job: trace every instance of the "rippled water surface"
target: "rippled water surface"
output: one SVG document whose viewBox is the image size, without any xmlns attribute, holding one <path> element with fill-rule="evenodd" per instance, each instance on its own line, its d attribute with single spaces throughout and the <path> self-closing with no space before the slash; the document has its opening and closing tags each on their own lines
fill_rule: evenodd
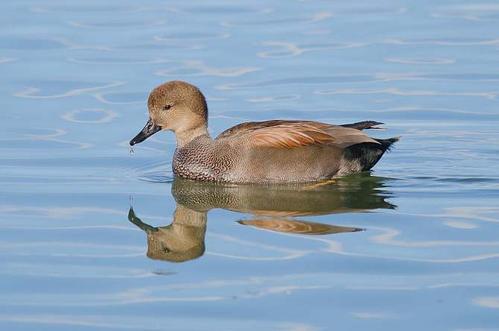
<svg viewBox="0 0 499 331">
<path fill-rule="evenodd" d="M 0 329 L 5 330 L 364 330 L 499 330 L 499 3 L 495 1 L 207 1 L 1 1 L 0 40 L 1 145 L 0 150 Z M 311 119 L 340 124 L 363 120 L 386 122 L 387 130 L 370 132 L 377 137 L 403 136 L 395 149 L 384 157 L 371 174 L 354 176 L 321 186 L 240 187 L 229 185 L 210 185 L 174 180 L 170 169 L 174 143 L 173 135 L 161 132 L 129 153 L 127 142 L 145 123 L 147 94 L 156 84 L 173 79 L 187 80 L 199 86 L 207 96 L 210 109 L 210 129 L 213 134 L 242 121 L 279 118 Z"/>
</svg>

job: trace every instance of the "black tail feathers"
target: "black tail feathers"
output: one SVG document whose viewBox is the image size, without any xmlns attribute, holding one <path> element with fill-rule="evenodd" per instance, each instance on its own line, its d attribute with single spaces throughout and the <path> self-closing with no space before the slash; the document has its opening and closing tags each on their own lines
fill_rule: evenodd
<svg viewBox="0 0 499 331">
<path fill-rule="evenodd" d="M 395 138 L 383 139 L 374 139 L 381 144 L 369 143 L 363 143 L 350 146 L 344 150 L 344 159 L 355 164 L 358 164 L 358 166 L 362 171 L 369 170 L 377 163 L 385 152 L 390 150 L 395 142 L 399 141 L 399 137 L 393 137 Z"/>
<path fill-rule="evenodd" d="M 393 146 L 394 143 L 400 140 L 400 137 L 391 137 L 393 138 L 383 139 L 374 139 L 380 143 L 382 148 L 384 152 L 386 151 L 390 151 Z"/>
<path fill-rule="evenodd" d="M 344 127 L 353 128 L 358 130 L 371 129 L 380 129 L 380 128 L 376 126 L 384 124 L 384 123 L 373 121 L 363 121 L 354 123 L 348 124 L 341 125 Z"/>
</svg>

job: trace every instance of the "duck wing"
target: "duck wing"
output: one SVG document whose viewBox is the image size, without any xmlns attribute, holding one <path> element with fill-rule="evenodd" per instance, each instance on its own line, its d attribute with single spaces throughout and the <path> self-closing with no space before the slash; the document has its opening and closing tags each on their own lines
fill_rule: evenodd
<svg viewBox="0 0 499 331">
<path fill-rule="evenodd" d="M 312 145 L 333 145 L 342 148 L 361 143 L 380 143 L 371 138 L 361 131 L 353 128 L 312 121 L 300 121 L 270 120 L 272 121 L 254 122 L 250 122 L 242 123 L 226 130 L 215 139 L 220 140 L 230 138 L 231 141 L 245 141 L 254 146 L 280 148 L 293 148 Z"/>
</svg>

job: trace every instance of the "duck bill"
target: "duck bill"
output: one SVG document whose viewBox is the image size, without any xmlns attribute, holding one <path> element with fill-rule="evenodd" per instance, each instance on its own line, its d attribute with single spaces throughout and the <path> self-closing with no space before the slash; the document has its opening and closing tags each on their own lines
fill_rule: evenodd
<svg viewBox="0 0 499 331">
<path fill-rule="evenodd" d="M 158 231 L 158 228 L 149 225 L 141 221 L 141 219 L 137 217 L 132 207 L 130 207 L 128 215 L 128 220 L 135 225 L 145 232 L 149 234 L 150 233 Z"/>
<path fill-rule="evenodd" d="M 140 143 L 147 139 L 147 138 L 151 136 L 162 129 L 161 127 L 153 123 L 151 119 L 149 119 L 143 129 L 129 142 L 130 146 L 132 146 L 138 143 Z"/>
</svg>

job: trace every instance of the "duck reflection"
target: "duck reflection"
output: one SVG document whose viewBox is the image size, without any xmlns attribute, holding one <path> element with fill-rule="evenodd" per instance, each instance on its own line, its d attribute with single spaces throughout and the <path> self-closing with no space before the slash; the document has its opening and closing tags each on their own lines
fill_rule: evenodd
<svg viewBox="0 0 499 331">
<path fill-rule="evenodd" d="M 161 227 L 153 227 L 141 221 L 131 207 L 127 218 L 146 233 L 148 246 L 147 256 L 153 259 L 181 262 L 191 260 L 203 255 L 205 248 L 205 237 L 208 211 L 217 208 L 251 214 L 253 219 L 237 221 L 243 225 L 273 231 L 306 235 L 321 235 L 360 231 L 360 228 L 339 226 L 299 220 L 295 217 L 350 212 L 363 212 L 381 208 L 392 209 L 396 207 L 386 201 L 389 194 L 383 190 L 385 179 L 368 175 L 360 175 L 339 179 L 333 183 L 306 185 L 302 184 L 284 185 L 241 185 L 208 183 L 176 178 L 172 185 L 172 193 L 177 203 L 172 224 Z"/>
</svg>

